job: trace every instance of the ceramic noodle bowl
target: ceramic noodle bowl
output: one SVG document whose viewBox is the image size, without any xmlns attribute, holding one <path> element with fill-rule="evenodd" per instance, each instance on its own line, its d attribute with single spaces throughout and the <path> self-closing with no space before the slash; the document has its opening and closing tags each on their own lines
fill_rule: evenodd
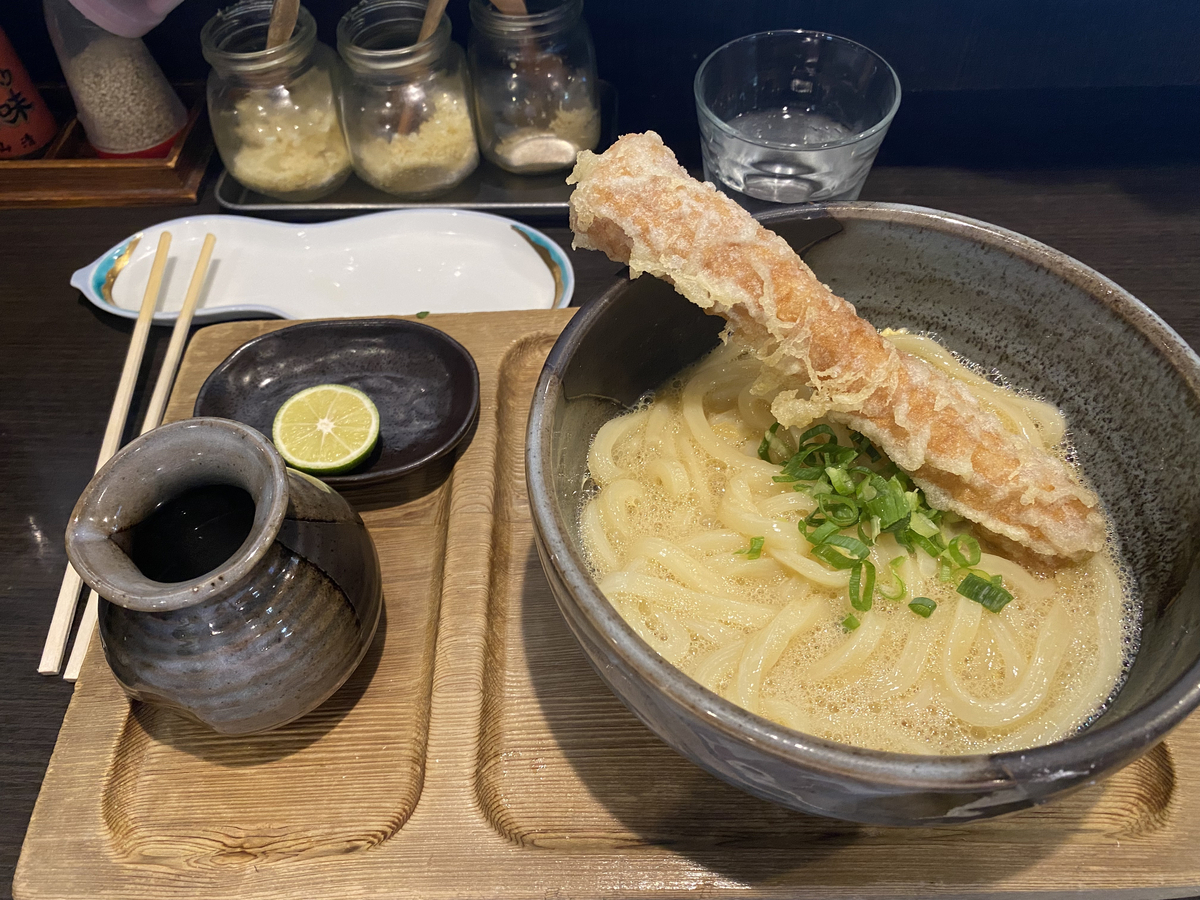
<svg viewBox="0 0 1200 900">
<path fill-rule="evenodd" d="M 641 639 L 599 591 L 588 566 L 579 531 L 580 504 L 588 493 L 587 452 L 599 426 L 715 348 L 723 325 L 649 275 L 618 282 L 573 318 L 548 357 L 534 396 L 527 438 L 527 478 L 539 556 L 563 616 L 602 680 L 649 728 L 674 749 L 718 777 L 759 797 L 809 813 L 868 823 L 903 825 L 959 823 L 1028 807 L 1112 773 L 1151 748 L 1200 702 L 1200 358 L 1138 300 L 1082 264 L 1023 236 L 956 215 L 891 204 L 845 203 L 794 208 L 761 217 L 799 251 L 819 277 L 877 326 L 934 332 L 948 348 L 1061 406 L 1079 459 L 1108 512 L 1141 614 L 1139 647 L 1117 696 L 1084 730 L 1053 743 L 1019 751 L 957 756 L 912 755 L 858 748 L 795 731 L 737 707 L 674 668 Z"/>
<path fill-rule="evenodd" d="M 319 705 L 338 689 L 361 661 L 377 628 L 383 601 L 378 555 L 362 521 L 343 498 L 319 480 L 287 468 L 273 446 L 259 432 L 232 420 L 196 418 L 164 426 L 133 441 L 100 470 L 77 502 L 67 533 L 67 553 L 84 580 L 100 594 L 99 625 L 105 656 L 118 682 L 133 699 L 170 707 L 224 734 L 259 733 L 292 721 Z"/>
</svg>

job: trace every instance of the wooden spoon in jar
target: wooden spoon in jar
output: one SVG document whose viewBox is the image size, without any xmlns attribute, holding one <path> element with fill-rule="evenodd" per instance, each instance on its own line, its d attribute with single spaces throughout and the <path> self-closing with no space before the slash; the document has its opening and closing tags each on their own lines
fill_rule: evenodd
<svg viewBox="0 0 1200 900">
<path fill-rule="evenodd" d="M 417 43 L 427 40 L 436 31 L 449 0 L 430 0 L 427 6 L 420 31 L 417 39 Z"/>
<path fill-rule="evenodd" d="M 284 43 L 290 39 L 295 28 L 300 4 L 299 0 L 274 0 L 269 23 L 266 45 L 266 49 L 270 50 Z"/>
<path fill-rule="evenodd" d="M 541 84 L 566 81 L 567 77 L 566 66 L 558 55 L 543 52 L 539 49 L 536 39 L 529 35 L 522 40 L 516 67 L 525 80 L 536 89 Z M 548 127 L 555 111 L 552 97 L 543 96 L 534 102 L 533 107 L 536 111 L 533 117 L 535 127 Z M 491 0 L 492 5 L 504 16 L 529 16 L 525 0 Z"/>
<path fill-rule="evenodd" d="M 447 6 L 449 0 L 429 0 L 425 12 L 417 39 L 414 43 L 418 44 L 430 38 L 436 30 Z M 416 114 L 415 103 L 403 103 L 398 124 L 398 133 L 405 134 L 412 132 L 419 123 L 414 121 Z"/>
</svg>

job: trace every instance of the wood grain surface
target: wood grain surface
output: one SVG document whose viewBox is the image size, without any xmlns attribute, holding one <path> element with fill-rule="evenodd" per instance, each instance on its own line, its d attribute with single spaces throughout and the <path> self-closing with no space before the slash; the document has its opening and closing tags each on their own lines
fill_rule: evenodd
<svg viewBox="0 0 1200 900">
<path fill-rule="evenodd" d="M 112 204 L 127 206 L 165 205 L 196 201 L 214 145 L 203 97 L 192 103 L 187 120 L 166 156 L 155 159 L 136 158 L 108 159 L 97 158 L 78 119 L 71 119 L 44 155 L 38 158 L 0 161 L 0 208 L 39 207 L 100 207 Z"/>
<path fill-rule="evenodd" d="M 7 209 L 0 217 L 0 547 L 0 853 L 0 900 L 11 898 L 11 879 L 30 816 L 72 691 L 71 685 L 35 673 L 66 558 L 61 538 L 71 507 L 91 476 L 132 323 L 95 310 L 68 282 L 71 272 L 136 231 L 173 217 L 219 212 L 209 187 L 199 205 L 154 209 Z M 911 203 L 973 216 L 1028 235 L 1068 253 L 1121 284 L 1157 312 L 1194 347 L 1200 344 L 1200 167 L 1193 165 L 1116 168 L 1065 167 L 964 170 L 926 166 L 875 166 L 861 199 Z M 575 303 L 587 303 L 625 269 L 596 253 L 569 250 L 570 234 L 563 223 L 535 223 L 566 248 L 578 276 Z M 152 362 L 140 381 L 131 422 L 140 421 L 169 330 L 156 326 L 146 355 Z M 1130 890 L 1131 897 L 1177 896 L 1152 879 Z"/>
<path fill-rule="evenodd" d="M 749 797 L 681 759 L 640 724 L 595 676 L 555 608 L 534 549 L 523 467 L 527 406 L 542 363 L 569 310 L 428 317 L 472 351 L 481 371 L 481 413 L 477 432 L 452 465 L 350 496 L 377 542 L 384 571 L 386 620 L 364 665 L 332 701 L 288 728 L 251 738 L 221 738 L 174 715 L 125 700 L 94 645 L 69 710 L 29 829 L 13 889 L 17 898 L 168 897 L 259 898 L 420 896 L 429 898 L 626 897 L 812 897 L 1045 896 L 1075 892 L 1111 898 L 1149 887 L 1162 896 L 1182 896 L 1200 889 L 1200 780 L 1184 777 L 1200 764 L 1200 717 L 1194 717 L 1144 758 L 1106 781 L 1036 809 L 959 828 L 900 829 L 862 826 L 810 817 Z M 193 339 L 167 418 L 185 417 L 204 376 L 241 342 L 286 323 L 237 323 L 206 328 Z"/>
</svg>

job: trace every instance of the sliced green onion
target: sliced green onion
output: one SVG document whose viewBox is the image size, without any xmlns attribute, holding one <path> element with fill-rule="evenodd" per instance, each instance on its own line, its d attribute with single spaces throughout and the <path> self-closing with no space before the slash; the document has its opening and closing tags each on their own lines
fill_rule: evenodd
<svg viewBox="0 0 1200 900">
<path fill-rule="evenodd" d="M 893 590 L 885 590 L 884 586 L 880 584 L 878 590 L 881 596 L 888 600 L 897 601 L 902 599 L 907 592 L 906 584 L 899 574 L 898 567 L 904 563 L 905 556 L 897 556 L 890 561 L 888 567 L 892 579 L 897 587 Z"/>
<path fill-rule="evenodd" d="M 913 511 L 910 516 L 909 528 L 924 537 L 931 538 L 939 534 L 940 530 L 923 512 L 917 511 Z"/>
<path fill-rule="evenodd" d="M 859 521 L 860 515 L 860 510 L 857 503 L 851 498 L 831 493 L 821 495 L 817 498 L 819 511 L 826 517 L 828 521 L 835 524 L 840 528 L 850 527 Z"/>
<path fill-rule="evenodd" d="M 734 552 L 739 555 L 743 555 L 752 560 L 759 559 L 765 542 L 765 538 L 761 536 L 751 537 L 749 548 L 739 550 Z"/>
<path fill-rule="evenodd" d="M 936 602 L 927 597 L 916 597 L 913 601 L 908 604 L 908 608 L 918 615 L 928 619 L 937 606 Z"/>
<path fill-rule="evenodd" d="M 870 549 L 865 543 L 855 538 L 837 533 L 832 533 L 825 537 L 823 541 L 815 545 L 812 551 L 812 555 L 824 561 L 836 569 L 851 569 L 863 560 L 869 555 Z"/>
<path fill-rule="evenodd" d="M 820 495 L 833 493 L 832 488 L 828 481 L 821 477 L 821 479 L 803 483 L 798 489 L 817 499 Z"/>
<path fill-rule="evenodd" d="M 780 426 L 780 422 L 775 422 L 770 427 L 765 434 L 763 439 L 758 448 L 758 458 L 771 463 L 770 454 L 770 450 L 772 446 L 774 437 Z"/>
<path fill-rule="evenodd" d="M 860 611 L 867 611 L 872 608 L 876 574 L 874 565 L 869 561 L 863 561 L 853 567 L 850 574 L 849 585 L 849 598 L 853 608 Z"/>
<path fill-rule="evenodd" d="M 852 442 L 861 454 L 866 454 L 871 461 L 878 461 L 881 457 L 880 453 L 876 449 L 868 438 L 862 434 L 856 431 L 851 431 L 850 436 Z"/>
<path fill-rule="evenodd" d="M 1013 600 L 1013 595 L 1004 588 L 990 580 L 971 571 L 956 588 L 958 593 L 980 604 L 993 613 L 1000 613 L 1004 606 Z"/>
<path fill-rule="evenodd" d="M 834 523 L 830 522 L 825 522 L 817 527 L 814 531 L 805 534 L 806 539 L 815 546 L 823 544 L 831 535 L 836 534 L 839 530 L 838 526 Z"/>
<path fill-rule="evenodd" d="M 822 443 L 814 443 L 801 446 L 796 453 L 791 456 L 784 465 L 784 471 L 787 473 L 792 473 L 805 466 L 805 463 L 809 461 L 809 457 L 819 456 L 821 451 L 829 445 Z"/>
<path fill-rule="evenodd" d="M 863 542 L 853 537 L 839 534 L 834 534 L 825 539 L 824 544 L 828 546 L 834 546 L 846 551 L 854 560 L 864 560 L 870 554 L 870 548 Z"/>
<path fill-rule="evenodd" d="M 800 467 L 793 470 L 785 468 L 784 475 L 787 480 L 815 481 L 821 478 L 824 474 L 824 468 L 820 467 Z M 776 477 L 775 480 L 784 480 L 784 478 Z"/>
<path fill-rule="evenodd" d="M 981 550 L 978 541 L 970 535 L 960 535 L 949 542 L 948 553 L 952 561 L 959 567 L 970 567 L 978 565 L 981 559 Z"/>
<path fill-rule="evenodd" d="M 905 533 L 906 538 L 914 545 L 921 548 L 930 556 L 936 559 L 941 556 L 945 548 L 941 546 L 940 538 L 936 536 L 928 538 L 914 531 L 910 528 Z"/>
<path fill-rule="evenodd" d="M 848 631 L 856 630 L 860 625 L 859 619 L 852 614 L 849 614 L 842 620 L 841 624 L 844 629 Z"/>
<path fill-rule="evenodd" d="M 421 311 L 416 314 L 417 319 L 424 319 L 430 314 L 429 311 Z"/>
<path fill-rule="evenodd" d="M 836 435 L 830 426 L 825 424 L 819 424 L 807 430 L 800 436 L 799 440 L 802 445 L 818 435 L 825 434 L 829 439 L 829 444 L 837 445 L 837 439 Z"/>
<path fill-rule="evenodd" d="M 868 511 L 874 516 L 879 517 L 882 530 L 886 532 L 893 532 L 909 517 L 911 513 L 901 485 L 895 478 L 886 480 L 876 474 L 870 478 L 870 484 L 878 494 L 866 503 Z"/>
<path fill-rule="evenodd" d="M 851 447 L 839 447 L 834 450 L 830 450 L 825 453 L 827 459 L 831 460 L 833 464 L 844 468 L 854 461 L 859 455 L 858 451 Z"/>
<path fill-rule="evenodd" d="M 944 558 L 939 562 L 938 579 L 939 581 L 945 583 L 952 581 L 953 577 L 952 568 L 948 562 L 947 563 Z"/>
<path fill-rule="evenodd" d="M 869 519 L 861 520 L 858 525 L 858 533 L 860 540 L 869 545 L 873 545 L 880 534 L 879 521 L 877 517 L 870 517 Z"/>
<path fill-rule="evenodd" d="M 845 469 L 838 467 L 827 467 L 824 472 L 829 478 L 831 485 L 838 494 L 844 496 L 853 496 L 856 486 L 849 474 Z"/>
<path fill-rule="evenodd" d="M 852 569 L 861 560 L 849 557 L 834 547 L 827 544 L 822 544 L 812 548 L 811 555 L 825 562 L 834 569 L 845 570 Z"/>
</svg>

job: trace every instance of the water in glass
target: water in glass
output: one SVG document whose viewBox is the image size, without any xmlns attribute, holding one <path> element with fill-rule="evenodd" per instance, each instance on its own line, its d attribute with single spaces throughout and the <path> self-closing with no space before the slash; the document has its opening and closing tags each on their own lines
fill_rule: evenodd
<svg viewBox="0 0 1200 900">
<path fill-rule="evenodd" d="M 822 114 L 783 108 L 740 113 L 726 124 L 737 134 L 732 134 L 701 118 L 702 145 L 705 178 L 722 182 L 735 190 L 759 199 L 784 203 L 857 199 L 884 135 L 884 130 L 850 143 L 839 143 L 853 137 L 856 131 Z"/>
</svg>

